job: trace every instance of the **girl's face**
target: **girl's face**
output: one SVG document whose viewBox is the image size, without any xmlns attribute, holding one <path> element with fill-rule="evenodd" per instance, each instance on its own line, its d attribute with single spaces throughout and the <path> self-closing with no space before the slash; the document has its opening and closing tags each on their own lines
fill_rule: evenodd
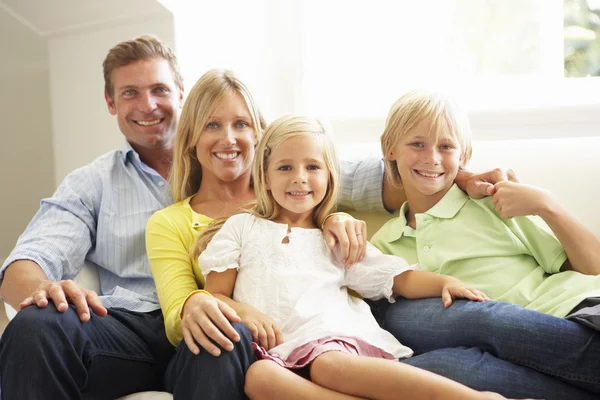
<svg viewBox="0 0 600 400">
<path fill-rule="evenodd" d="M 311 136 L 298 136 L 286 140 L 270 154 L 266 175 L 266 188 L 271 191 L 273 198 L 281 208 L 277 221 L 285 223 L 304 221 L 308 223 L 304 227 L 314 227 L 312 220 L 313 210 L 324 198 L 327 192 L 330 173 L 323 156 L 323 151 Z"/>
<path fill-rule="evenodd" d="M 241 178 L 250 176 L 252 163 L 255 155 L 256 133 L 249 110 L 242 95 L 236 91 L 226 95 L 221 102 L 217 104 L 212 111 L 196 145 L 196 155 L 202 167 L 202 180 L 214 178 L 220 181 L 230 182 Z"/>
<path fill-rule="evenodd" d="M 430 134 L 431 123 L 428 119 L 424 119 L 402 137 L 398 141 L 388 156 L 389 160 L 395 160 L 407 196 L 421 202 L 429 208 L 436 204 L 452 186 L 460 165 L 461 151 L 459 144 L 449 133 L 443 131 L 436 135 L 435 133 Z"/>
</svg>

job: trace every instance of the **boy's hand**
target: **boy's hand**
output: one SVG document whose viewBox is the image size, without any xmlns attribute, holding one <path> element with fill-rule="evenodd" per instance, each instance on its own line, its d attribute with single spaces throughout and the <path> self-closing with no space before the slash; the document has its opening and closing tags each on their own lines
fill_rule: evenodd
<svg viewBox="0 0 600 400">
<path fill-rule="evenodd" d="M 540 215 L 546 210 L 552 209 L 555 201 L 555 197 L 550 191 L 530 185 L 505 181 L 495 183 L 495 193 L 492 197 L 492 202 L 501 218 L 507 219 L 519 216 L 536 215 Z"/>
<path fill-rule="evenodd" d="M 479 174 L 475 174 L 467 171 L 459 171 L 455 180 L 459 187 L 471 197 L 475 199 L 479 199 L 494 194 L 496 189 L 494 185 L 499 182 L 504 181 L 519 182 L 519 180 L 511 169 L 497 168 L 496 169 Z"/>
<path fill-rule="evenodd" d="M 453 303 L 453 299 L 460 298 L 470 299 L 469 300 L 482 302 L 490 299 L 484 294 L 484 293 L 477 289 L 472 288 L 467 286 L 461 282 L 452 281 L 443 286 L 442 295 L 442 300 L 445 307 L 447 308 Z"/>
</svg>

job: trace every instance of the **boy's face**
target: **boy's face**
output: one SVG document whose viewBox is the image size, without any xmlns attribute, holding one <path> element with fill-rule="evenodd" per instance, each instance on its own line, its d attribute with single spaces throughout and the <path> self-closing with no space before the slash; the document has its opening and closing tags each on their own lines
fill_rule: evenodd
<svg viewBox="0 0 600 400">
<path fill-rule="evenodd" d="M 429 208 L 439 201 L 452 186 L 460 165 L 461 157 L 461 151 L 459 143 L 448 132 L 443 130 L 437 134 L 430 131 L 431 124 L 428 119 L 424 119 L 398 140 L 387 158 L 395 161 L 401 178 L 404 189 L 408 198 L 422 199 Z"/>
</svg>

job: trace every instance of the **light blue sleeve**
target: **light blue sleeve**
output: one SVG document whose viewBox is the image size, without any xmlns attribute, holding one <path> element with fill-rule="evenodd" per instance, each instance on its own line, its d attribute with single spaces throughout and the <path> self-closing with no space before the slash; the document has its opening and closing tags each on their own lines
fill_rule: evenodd
<svg viewBox="0 0 600 400">
<path fill-rule="evenodd" d="M 383 161 L 380 157 L 370 156 L 365 158 L 355 160 L 341 159 L 340 164 L 341 186 L 339 202 L 338 203 L 340 210 L 345 211 L 354 211 L 371 212 L 388 213 L 383 204 L 383 180 L 384 168 Z"/>
<path fill-rule="evenodd" d="M 40 208 L 31 221 L 24 232 L 19 238 L 15 247 L 0 269 L 0 284 L 3 278 L 6 268 L 13 262 L 19 260 L 30 260 L 36 262 L 42 269 L 50 280 L 56 281 L 74 277 L 83 265 L 86 255 L 95 242 L 95 238 L 97 222 L 97 210 L 99 206 L 102 192 L 102 186 L 93 169 L 88 166 L 79 169 L 67 176 L 56 191 L 53 196 L 42 200 Z"/>
</svg>

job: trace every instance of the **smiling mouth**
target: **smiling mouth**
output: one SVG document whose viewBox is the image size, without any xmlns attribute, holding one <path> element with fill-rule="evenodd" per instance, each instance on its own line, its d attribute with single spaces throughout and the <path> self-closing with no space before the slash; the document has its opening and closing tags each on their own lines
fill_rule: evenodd
<svg viewBox="0 0 600 400">
<path fill-rule="evenodd" d="M 309 195 L 313 191 L 291 191 L 286 193 L 290 194 L 289 195 L 297 197 L 301 197 Z"/>
<path fill-rule="evenodd" d="M 428 178 L 436 178 L 442 175 L 444 174 L 442 173 L 434 173 L 424 172 L 416 170 L 413 170 L 419 175 Z"/>
<path fill-rule="evenodd" d="M 233 160 L 237 158 L 241 153 L 239 152 L 226 152 L 228 153 L 222 152 L 216 152 L 214 153 L 213 153 L 216 157 L 222 160 Z"/>
<path fill-rule="evenodd" d="M 133 121 L 137 124 L 141 126 L 147 127 L 148 126 L 153 126 L 159 124 L 164 121 L 164 118 L 158 118 L 158 119 L 147 121 Z"/>
</svg>

